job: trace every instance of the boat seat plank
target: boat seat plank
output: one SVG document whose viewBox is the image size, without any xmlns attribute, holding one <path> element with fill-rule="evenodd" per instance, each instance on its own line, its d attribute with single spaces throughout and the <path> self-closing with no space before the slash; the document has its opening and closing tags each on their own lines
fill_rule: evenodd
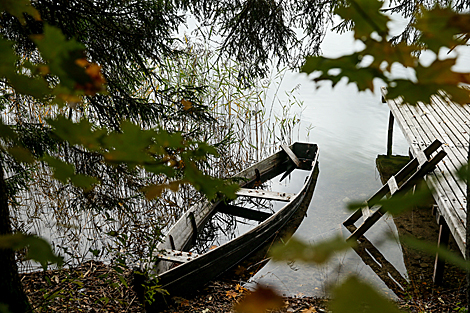
<svg viewBox="0 0 470 313">
<path fill-rule="evenodd" d="M 290 202 L 293 197 L 294 199 L 295 195 L 296 194 L 291 193 L 281 192 L 276 192 L 257 189 L 241 188 L 236 192 L 236 196 L 241 196 L 271 200 L 275 200 L 279 201 Z"/>
<path fill-rule="evenodd" d="M 285 145 L 281 145 L 282 149 L 286 152 L 290 159 L 295 163 L 297 167 L 299 167 L 301 166 L 301 162 L 300 161 L 294 153 L 289 147 Z"/>
<path fill-rule="evenodd" d="M 199 255 L 195 253 L 176 250 L 170 249 L 162 249 L 156 256 L 158 259 L 168 261 L 180 263 L 184 263 L 192 260 L 198 257 L 199 257 Z"/>
<path fill-rule="evenodd" d="M 218 212 L 227 214 L 247 219 L 261 222 L 265 220 L 271 216 L 273 214 L 269 213 L 260 211 L 246 208 L 238 206 L 226 204 L 220 204 L 217 208 Z"/>
<path fill-rule="evenodd" d="M 420 165 L 423 165 L 428 159 L 423 151 L 419 151 L 416 156 L 417 159 Z"/>
</svg>

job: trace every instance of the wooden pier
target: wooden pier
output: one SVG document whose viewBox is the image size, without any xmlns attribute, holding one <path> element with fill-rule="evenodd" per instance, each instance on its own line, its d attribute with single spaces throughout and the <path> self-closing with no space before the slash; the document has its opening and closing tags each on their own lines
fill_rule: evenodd
<svg viewBox="0 0 470 313">
<path fill-rule="evenodd" d="M 450 231 L 464 256 L 466 247 L 466 199 L 467 189 L 466 184 L 457 177 L 456 172 L 461 166 L 467 162 L 470 131 L 470 105 L 461 106 L 451 102 L 444 101 L 437 97 L 433 97 L 431 105 L 425 105 L 420 102 L 416 105 L 402 104 L 400 100 L 386 100 L 386 90 L 383 90 L 383 101 L 387 103 L 390 109 L 390 114 L 388 130 L 387 155 L 392 155 L 392 142 L 393 126 L 395 119 L 410 146 L 410 153 L 415 157 L 436 139 L 442 142 L 442 148 L 448 155 L 439 163 L 434 171 L 427 175 L 426 182 L 434 191 L 433 195 L 437 205 L 436 215 L 437 221 L 440 226 L 439 243 L 445 245 Z M 442 261 L 436 256 L 435 273 L 435 278 L 437 282 L 442 279 Z"/>
</svg>

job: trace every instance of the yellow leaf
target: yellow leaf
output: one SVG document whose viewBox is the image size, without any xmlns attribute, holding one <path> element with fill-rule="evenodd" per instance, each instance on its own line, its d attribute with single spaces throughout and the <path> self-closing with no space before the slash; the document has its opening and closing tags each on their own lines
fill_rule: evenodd
<svg viewBox="0 0 470 313">
<path fill-rule="evenodd" d="M 184 110 L 188 110 L 191 109 L 192 105 L 192 102 L 188 101 L 184 99 L 182 99 L 181 102 L 184 108 Z"/>
<path fill-rule="evenodd" d="M 226 296 L 230 298 L 234 298 L 238 296 L 238 293 L 232 290 L 226 292 Z"/>
</svg>

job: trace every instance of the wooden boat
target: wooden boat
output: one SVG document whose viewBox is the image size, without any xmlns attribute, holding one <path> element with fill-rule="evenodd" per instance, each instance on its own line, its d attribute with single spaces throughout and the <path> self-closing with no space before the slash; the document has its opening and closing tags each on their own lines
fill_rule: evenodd
<svg viewBox="0 0 470 313">
<path fill-rule="evenodd" d="M 295 143 L 290 146 L 282 146 L 282 150 L 233 176 L 244 180 L 237 195 L 242 196 L 255 197 L 286 202 L 286 204 L 274 214 L 230 205 L 220 201 L 215 203 L 205 202 L 190 208 L 169 231 L 162 243 L 157 246 L 157 256 L 159 260 L 155 266 L 154 273 L 158 275 L 158 284 L 172 296 L 179 295 L 195 290 L 236 265 L 274 236 L 302 206 L 309 205 L 316 179 L 314 173 L 318 160 L 319 150 L 317 144 L 303 143 Z M 219 211 L 261 221 L 258 225 L 244 234 L 212 250 L 200 255 L 187 252 L 195 242 L 198 233 L 215 213 Z M 284 173 L 284 177 L 297 168 L 311 172 L 298 194 L 260 190 L 251 188 Z M 155 311 L 161 303 L 161 299 L 148 308 L 147 311 Z"/>
</svg>

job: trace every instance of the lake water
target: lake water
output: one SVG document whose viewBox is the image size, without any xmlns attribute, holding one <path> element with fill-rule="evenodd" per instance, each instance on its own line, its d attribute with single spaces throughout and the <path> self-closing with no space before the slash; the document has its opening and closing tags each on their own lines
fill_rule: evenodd
<svg viewBox="0 0 470 313">
<path fill-rule="evenodd" d="M 356 87 L 341 82 L 333 89 L 327 83 L 319 89 L 305 74 L 287 73 L 280 90 L 291 90 L 300 83 L 296 97 L 305 103 L 301 116 L 301 125 L 296 140 L 314 142 L 320 146 L 320 173 L 314 195 L 306 217 L 294 236 L 308 242 L 314 243 L 339 234 L 345 236 L 350 233 L 342 226 L 342 222 L 352 213 L 346 209 L 350 201 L 363 201 L 367 199 L 382 186 L 375 162 L 378 154 L 386 154 L 387 133 L 389 110 L 386 104 L 381 103 L 380 83 L 376 84 L 375 92 L 358 93 Z M 327 266 L 317 266 L 302 263 L 270 262 L 255 275 L 252 281 L 277 288 L 282 294 L 291 295 L 323 296 L 328 294 L 328 285 L 339 281 L 354 272 L 393 299 L 394 294 L 374 272 L 353 250 L 344 254 L 338 255 Z M 387 233 L 396 233 L 395 225 L 390 217 L 384 217 L 367 232 L 366 236 L 387 260 L 406 278 L 406 274 L 401 247 L 395 240 L 385 239 Z M 328 32 L 322 45 L 323 56 L 337 57 L 360 48 L 355 42 L 351 33 L 339 34 Z M 408 155 L 408 145 L 399 128 L 395 125 L 393 147 L 393 154 Z M 459 57 L 454 71 L 470 71 L 470 47 L 458 47 Z M 398 33 L 406 21 L 395 18 L 392 27 L 394 33 Z M 431 54 L 423 53 L 420 60 L 424 65 L 429 64 L 434 58 Z M 404 69 L 396 68 L 392 75 L 397 76 L 408 75 Z M 284 185 L 274 183 L 273 190 L 279 190 Z M 455 53 L 448 54 L 442 57 L 455 57 Z M 309 131 L 309 125 L 314 127 Z"/>
<path fill-rule="evenodd" d="M 350 201 L 364 201 L 382 186 L 375 162 L 377 155 L 386 153 L 386 145 L 389 110 L 386 104 L 381 103 L 380 88 L 373 93 L 358 93 L 356 86 L 340 83 L 333 89 L 327 84 L 316 90 L 316 85 L 304 74 L 288 73 L 282 83 L 281 90 L 291 90 L 298 85 L 296 97 L 304 102 L 304 107 L 300 117 L 301 123 L 299 131 L 293 140 L 313 142 L 320 146 L 320 173 L 314 195 L 306 217 L 294 236 L 308 242 L 314 243 L 339 234 L 346 235 L 342 222 L 352 213 L 346 209 Z M 355 273 L 381 290 L 387 295 L 394 297 L 393 293 L 372 270 L 354 251 L 336 256 L 332 262 L 325 266 L 317 266 L 302 263 L 270 262 L 255 275 L 252 281 L 275 287 L 283 294 L 292 295 L 322 296 L 327 295 L 327 284 L 337 282 L 351 273 Z M 385 234 L 396 233 L 396 229 L 391 217 L 384 217 L 366 233 L 366 236 L 392 265 L 406 277 L 406 272 L 400 245 L 394 240 L 384 240 Z M 350 52 L 356 47 L 351 33 L 339 35 L 329 32 L 322 46 L 324 55 L 334 57 Z M 395 127 L 393 154 L 408 155 L 408 146 L 398 127 Z M 283 189 L 284 184 L 274 183 L 273 190 Z M 290 184 L 295 186 L 295 177 Z M 309 131 L 309 124 L 314 128 Z"/>
</svg>

